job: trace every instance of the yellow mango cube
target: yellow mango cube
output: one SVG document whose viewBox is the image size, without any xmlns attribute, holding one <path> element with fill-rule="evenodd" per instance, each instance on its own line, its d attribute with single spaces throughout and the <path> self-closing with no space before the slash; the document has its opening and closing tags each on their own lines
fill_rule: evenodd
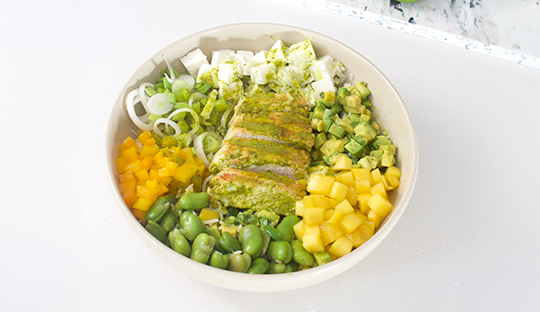
<svg viewBox="0 0 540 312">
<path fill-rule="evenodd" d="M 356 207 L 357 203 L 357 194 L 354 187 L 349 187 L 347 194 L 346 200 L 347 199 L 351 205 L 351 206 Z"/>
<path fill-rule="evenodd" d="M 325 194 L 331 189 L 334 182 L 334 177 L 322 175 L 323 174 L 311 174 L 309 178 L 309 181 L 307 187 L 307 191 L 314 194 L 319 194 L 323 195 Z"/>
<path fill-rule="evenodd" d="M 348 188 L 347 186 L 343 184 L 338 182 L 334 182 L 332 187 L 329 193 L 328 192 L 328 197 L 329 197 L 341 202 L 342 201 L 347 197 Z"/>
<path fill-rule="evenodd" d="M 323 195 L 311 195 L 314 205 L 313 207 L 321 207 L 325 209 L 330 208 L 330 204 L 326 199 L 327 197 Z"/>
<path fill-rule="evenodd" d="M 352 161 L 347 155 L 343 154 L 341 154 L 341 155 L 335 164 L 331 169 L 334 170 L 350 170 L 352 167 Z"/>
<path fill-rule="evenodd" d="M 338 222 L 339 226 L 345 233 L 349 234 L 353 232 L 359 225 L 363 223 L 363 221 L 358 215 L 354 213 L 350 213 L 342 217 L 340 221 Z"/>
<path fill-rule="evenodd" d="M 393 188 L 392 185 L 388 182 L 384 175 L 381 176 L 381 177 L 383 185 L 386 191 L 390 191 L 394 189 Z"/>
<path fill-rule="evenodd" d="M 295 207 L 295 214 L 298 216 L 303 216 L 304 206 L 304 199 L 297 201 Z"/>
<path fill-rule="evenodd" d="M 301 220 L 293 226 L 293 229 L 297 239 L 303 240 L 302 239 L 303 237 L 305 232 L 304 225 L 304 221 L 303 219 Z"/>
<path fill-rule="evenodd" d="M 354 187 L 355 185 L 355 180 L 352 171 L 343 171 L 335 175 L 335 181 L 346 185 L 349 187 Z"/>
<path fill-rule="evenodd" d="M 400 179 L 394 176 L 390 175 L 391 176 L 386 177 L 388 183 L 395 189 L 399 187 L 400 185 Z"/>
<path fill-rule="evenodd" d="M 354 212 L 354 209 L 347 200 L 344 200 L 334 208 L 337 210 L 335 211 L 340 210 L 342 211 L 344 215 L 349 214 Z"/>
<path fill-rule="evenodd" d="M 380 171 L 378 168 L 371 171 L 371 173 L 372 179 L 375 185 L 376 184 L 382 182 L 382 176 Z"/>
<path fill-rule="evenodd" d="M 373 232 L 370 231 L 366 226 L 362 225 L 360 225 L 356 230 L 349 234 L 345 234 L 346 236 L 351 242 L 355 248 L 359 247 L 361 245 L 373 236 Z"/>
<path fill-rule="evenodd" d="M 324 220 L 324 208 L 318 207 L 310 207 L 308 208 L 304 208 L 304 214 L 303 219 L 306 225 L 319 224 L 323 222 Z"/>
<path fill-rule="evenodd" d="M 327 207 L 332 208 L 333 208 L 339 204 L 341 202 L 337 200 L 329 197 L 325 197 L 325 201 L 327 202 Z"/>
<path fill-rule="evenodd" d="M 388 214 L 393 209 L 393 205 L 384 197 L 377 193 L 372 196 L 367 202 L 368 205 L 372 211 L 373 211 L 382 218 L 385 218 Z"/>
<path fill-rule="evenodd" d="M 328 222 L 332 223 L 336 223 L 345 215 L 343 211 L 344 210 L 339 209 L 335 209 L 334 212 L 331 217 L 328 221 Z"/>
<path fill-rule="evenodd" d="M 326 209 L 324 213 L 324 219 L 326 220 L 330 220 L 332 217 L 335 211 L 335 209 L 333 208 L 329 208 L 331 209 Z"/>
<path fill-rule="evenodd" d="M 359 215 L 357 216 L 361 218 L 363 222 L 366 221 L 368 221 L 367 215 L 363 213 L 362 214 L 359 210 L 355 210 L 355 214 Z"/>
<path fill-rule="evenodd" d="M 331 244 L 329 250 L 328 248 L 328 253 L 335 257 L 335 258 L 339 258 L 344 256 L 351 252 L 351 251 L 353 247 L 353 243 L 344 235 L 340 235 L 336 240 L 336 241 Z"/>
<path fill-rule="evenodd" d="M 378 194 L 386 198 L 387 198 L 387 194 L 384 186 L 382 182 L 380 182 L 372 186 L 371 190 L 371 194 L 373 195 Z"/>
<path fill-rule="evenodd" d="M 320 233 L 320 229 L 318 225 L 304 225 L 304 234 L 302 238 L 303 247 L 310 253 L 321 252 L 325 251 L 323 243 L 321 237 Z"/>
<path fill-rule="evenodd" d="M 387 168 L 385 173 L 384 175 L 386 176 L 387 180 L 389 176 L 393 176 L 397 178 L 399 180 L 401 176 L 401 169 L 397 167 L 393 166 Z"/>
<path fill-rule="evenodd" d="M 335 241 L 340 235 L 344 234 L 341 229 L 338 225 L 334 223 L 325 222 L 320 225 L 320 229 L 321 237 L 324 247 L 331 243 Z"/>
<path fill-rule="evenodd" d="M 360 227 L 364 226 L 371 234 L 372 235 L 374 234 L 375 230 L 374 223 L 371 221 L 364 221 L 362 225 L 358 226 Z"/>
<path fill-rule="evenodd" d="M 371 174 L 369 170 L 370 169 L 362 168 L 352 168 L 351 171 L 353 173 L 355 180 L 366 180 L 371 181 Z"/>
<path fill-rule="evenodd" d="M 366 218 L 370 221 L 374 223 L 374 226 L 376 230 L 380 225 L 382 221 L 382 218 L 372 210 L 371 210 Z"/>
<path fill-rule="evenodd" d="M 358 194 L 365 193 L 371 193 L 371 182 L 368 180 L 356 180 L 355 183 L 355 189 Z"/>
</svg>

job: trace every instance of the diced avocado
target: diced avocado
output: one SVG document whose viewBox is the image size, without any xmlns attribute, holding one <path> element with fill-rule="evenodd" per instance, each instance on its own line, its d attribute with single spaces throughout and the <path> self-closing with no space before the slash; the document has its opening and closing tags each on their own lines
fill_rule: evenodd
<svg viewBox="0 0 540 312">
<path fill-rule="evenodd" d="M 323 119 L 325 108 L 325 107 L 323 104 L 319 103 L 317 103 L 313 110 L 313 112 L 311 118 L 314 119 Z"/>
<path fill-rule="evenodd" d="M 370 123 L 373 128 L 374 128 L 377 133 L 380 133 L 380 128 L 378 124 L 374 119 L 373 121 L 370 122 L 372 123 Z"/>
<path fill-rule="evenodd" d="M 364 82 L 357 81 L 355 85 L 355 89 L 360 93 L 362 100 L 366 99 L 371 93 L 370 91 L 367 87 Z"/>
<path fill-rule="evenodd" d="M 391 144 L 390 140 L 387 137 L 380 135 L 378 136 L 372 140 L 370 144 L 373 149 L 378 150 L 381 145 L 386 145 Z"/>
<path fill-rule="evenodd" d="M 320 133 L 315 137 L 314 144 L 315 149 L 319 149 L 327 140 L 326 135 L 324 133 Z"/>
<path fill-rule="evenodd" d="M 338 89 L 338 102 L 343 105 L 347 96 L 351 95 L 351 92 L 347 89 L 342 87 Z"/>
<path fill-rule="evenodd" d="M 356 124 L 362 121 L 361 116 L 362 115 L 352 113 L 350 114 L 349 114 L 348 118 L 351 122 L 351 124 Z"/>
<path fill-rule="evenodd" d="M 342 141 L 334 139 L 327 140 L 320 148 L 321 153 L 326 156 L 329 156 L 335 153 L 340 153 L 344 151 L 344 145 Z"/>
<path fill-rule="evenodd" d="M 343 105 L 343 109 L 347 112 L 359 114 L 363 113 L 365 111 L 366 107 L 361 104 L 361 99 L 359 95 L 351 94 L 353 95 L 347 96 Z"/>
<path fill-rule="evenodd" d="M 379 149 L 386 153 L 394 155 L 396 154 L 396 149 L 395 145 L 391 144 L 386 144 L 388 145 L 380 145 Z"/>
<path fill-rule="evenodd" d="M 356 156 L 361 155 L 365 152 L 365 150 L 364 146 L 363 146 L 355 140 L 350 140 L 349 143 L 345 144 L 344 147 L 344 148 L 352 154 Z"/>
<path fill-rule="evenodd" d="M 395 163 L 395 159 L 394 155 L 387 153 L 383 153 L 381 160 L 381 166 L 388 167 L 393 166 Z"/>
<path fill-rule="evenodd" d="M 346 122 L 346 121 L 339 118 L 340 117 L 336 115 L 334 119 L 334 122 L 338 125 L 344 128 L 347 133 L 352 134 L 354 133 L 354 129 L 351 124 Z"/>
<path fill-rule="evenodd" d="M 316 130 L 320 132 L 321 132 L 323 128 L 323 122 L 322 120 L 317 118 L 313 118 L 311 121 L 311 125 L 312 129 Z"/>
<path fill-rule="evenodd" d="M 363 168 L 365 168 L 371 170 L 377 168 L 378 162 L 377 158 L 370 156 L 366 156 L 362 158 L 358 161 L 358 164 Z"/>
<path fill-rule="evenodd" d="M 360 115 L 360 122 L 365 121 L 365 122 L 369 122 L 371 118 L 371 116 L 367 114 L 366 113 L 370 110 L 366 110 L 366 112 L 365 113 Z"/>
<path fill-rule="evenodd" d="M 339 105 L 334 105 L 336 104 L 332 105 L 331 105 L 330 109 L 332 113 L 330 116 L 333 116 L 341 112 L 342 110 L 341 106 Z"/>
<path fill-rule="evenodd" d="M 323 115 L 323 119 L 331 119 L 335 114 L 332 109 L 326 108 L 324 111 Z"/>
<path fill-rule="evenodd" d="M 333 123 L 331 119 L 326 118 L 322 120 L 322 132 L 327 133 L 332 125 Z"/>
<path fill-rule="evenodd" d="M 370 99 L 368 98 L 366 98 L 366 99 L 362 101 L 362 105 L 363 105 L 367 108 L 371 107 L 372 105 L 372 103 Z"/>
<path fill-rule="evenodd" d="M 346 132 L 344 128 L 340 126 L 335 123 L 333 123 L 328 131 L 330 133 L 334 135 L 339 138 L 342 138 L 345 134 Z"/>
<path fill-rule="evenodd" d="M 379 150 L 373 150 L 370 152 L 370 156 L 377 158 L 378 162 L 380 163 L 382 159 L 383 151 Z"/>
<path fill-rule="evenodd" d="M 353 139 L 360 144 L 360 145 L 365 146 L 367 145 L 368 141 L 367 139 L 359 135 L 355 135 Z"/>
<path fill-rule="evenodd" d="M 354 129 L 354 133 L 361 136 L 365 138 L 369 141 L 371 141 L 377 134 L 376 130 L 374 129 L 372 125 L 367 122 L 363 121 L 358 124 Z"/>
<path fill-rule="evenodd" d="M 330 105 L 334 104 L 335 100 L 335 92 L 333 91 L 326 91 L 324 94 L 324 101 L 326 105 Z"/>
<path fill-rule="evenodd" d="M 313 254 L 313 255 L 317 264 L 317 266 L 321 266 L 322 265 L 331 262 L 332 260 L 331 256 L 327 253 L 329 252 L 317 252 Z"/>
</svg>

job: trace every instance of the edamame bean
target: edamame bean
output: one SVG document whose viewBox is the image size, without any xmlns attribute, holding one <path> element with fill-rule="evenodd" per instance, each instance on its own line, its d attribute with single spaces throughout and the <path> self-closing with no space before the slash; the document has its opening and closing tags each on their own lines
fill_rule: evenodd
<svg viewBox="0 0 540 312">
<path fill-rule="evenodd" d="M 293 261 L 286 265 L 286 268 L 284 273 L 289 273 L 298 271 L 299 265 L 299 264 Z"/>
<path fill-rule="evenodd" d="M 169 233 L 175 226 L 176 222 L 174 216 L 170 213 L 169 212 L 165 214 L 159 223 L 160 225 L 166 233 Z"/>
<path fill-rule="evenodd" d="M 291 245 L 293 253 L 293 258 L 295 262 L 305 267 L 313 266 L 315 262 L 313 255 L 306 251 L 301 241 L 297 239 L 296 239 L 291 242 Z"/>
<path fill-rule="evenodd" d="M 200 209 L 208 206 L 209 204 L 209 197 L 208 193 L 204 192 L 199 192 L 201 193 L 191 193 L 182 195 L 179 200 L 177 204 L 181 209 L 185 210 Z"/>
<path fill-rule="evenodd" d="M 249 268 L 251 265 L 252 260 L 250 256 L 246 254 L 238 253 L 234 253 L 229 255 L 229 264 L 227 268 L 228 270 L 232 271 L 245 273 Z"/>
<path fill-rule="evenodd" d="M 283 240 L 288 242 L 295 238 L 295 235 L 293 227 L 296 223 L 300 222 L 300 218 L 298 216 L 294 215 L 288 215 L 282 219 L 280 223 L 276 226 L 276 230 L 280 232 L 283 236 Z"/>
<path fill-rule="evenodd" d="M 243 227 L 242 228 L 239 233 L 239 241 L 242 246 L 242 250 L 244 254 L 246 254 L 250 256 L 254 259 L 260 256 L 262 251 L 263 245 L 263 239 L 261 231 L 258 225 L 250 224 Z"/>
<path fill-rule="evenodd" d="M 206 233 L 211 236 L 212 236 L 216 239 L 216 243 L 214 247 L 214 250 L 216 250 L 223 254 L 227 253 L 221 246 L 219 243 L 221 236 L 220 230 L 218 228 L 217 224 L 213 224 L 212 226 L 206 228 L 205 233 Z"/>
<path fill-rule="evenodd" d="M 271 238 L 261 227 L 261 233 L 263 240 L 263 247 L 259 256 L 262 255 L 264 255 L 266 252 L 268 247 L 271 240 Z"/>
<path fill-rule="evenodd" d="M 278 274 L 285 273 L 287 266 L 286 264 L 280 263 L 270 262 L 269 265 L 269 267 L 266 273 L 269 274 Z"/>
<path fill-rule="evenodd" d="M 161 226 L 155 222 L 149 220 L 146 226 L 146 230 L 150 233 L 157 239 L 163 243 L 165 243 L 166 239 L 167 239 L 167 235 Z"/>
<path fill-rule="evenodd" d="M 199 217 L 190 211 L 185 211 L 180 218 L 180 229 L 184 235 L 188 240 L 192 241 L 201 233 L 205 232 L 206 227 Z"/>
<path fill-rule="evenodd" d="M 208 261 L 213 250 L 215 243 L 215 238 L 205 233 L 199 233 L 193 242 L 191 251 L 190 258 L 198 262 L 206 264 Z"/>
<path fill-rule="evenodd" d="M 171 248 L 175 251 L 187 257 L 189 257 L 191 252 L 191 247 L 188 241 L 185 237 L 178 229 L 173 229 L 175 230 L 170 231 L 168 237 Z"/>
<path fill-rule="evenodd" d="M 228 253 L 232 253 L 239 250 L 242 250 L 242 247 L 238 240 L 231 234 L 228 232 L 224 232 L 221 236 L 218 242 L 218 246 L 219 245 Z"/>
<path fill-rule="evenodd" d="M 269 267 L 269 262 L 265 259 L 261 257 L 259 257 L 252 261 L 252 263 L 246 273 L 251 274 L 264 274 L 268 271 Z"/>
<path fill-rule="evenodd" d="M 213 267 L 222 269 L 226 269 L 229 263 L 229 256 L 218 251 L 214 251 L 211 256 L 209 264 Z"/>
<path fill-rule="evenodd" d="M 273 226 L 269 225 L 265 225 L 262 227 L 266 234 L 275 240 L 283 240 L 283 234 L 275 229 Z"/>
<path fill-rule="evenodd" d="M 158 222 L 160 221 L 171 206 L 171 205 L 167 198 L 165 197 L 161 197 L 157 199 L 156 199 L 149 209 L 148 210 L 146 214 L 146 220 L 149 221 Z"/>
<path fill-rule="evenodd" d="M 272 241 L 269 245 L 267 250 L 266 255 L 269 259 L 279 263 L 283 263 L 286 264 L 290 262 L 293 256 L 293 252 L 291 247 L 289 243 L 285 241 L 281 240 L 282 241 Z"/>
</svg>

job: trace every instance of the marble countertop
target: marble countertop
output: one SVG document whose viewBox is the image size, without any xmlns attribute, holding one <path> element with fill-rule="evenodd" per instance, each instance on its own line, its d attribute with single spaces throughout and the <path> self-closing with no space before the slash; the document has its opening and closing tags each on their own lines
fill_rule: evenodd
<svg viewBox="0 0 540 312">
<path fill-rule="evenodd" d="M 536 0 L 506 1 L 502 0 L 491 1 L 473 0 L 419 0 L 413 3 L 403 3 L 393 0 L 302 0 L 304 5 L 374 23 L 396 30 L 439 41 L 525 65 L 540 69 L 540 11 L 540 1 Z"/>
</svg>

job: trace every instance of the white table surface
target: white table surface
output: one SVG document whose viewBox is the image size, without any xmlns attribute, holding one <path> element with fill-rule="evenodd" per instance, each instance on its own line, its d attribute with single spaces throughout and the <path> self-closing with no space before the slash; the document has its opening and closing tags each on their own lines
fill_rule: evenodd
<svg viewBox="0 0 540 312">
<path fill-rule="evenodd" d="M 5 4 L 0 14 L 2 115 L 0 160 L 2 176 L 0 183 L 3 221 L 0 226 L 0 307 L 4 311 L 337 311 L 508 311 L 537 311 L 540 307 L 540 204 L 536 196 L 540 190 L 539 148 L 540 71 L 510 62 L 284 1 L 166 1 L 57 1 Z M 420 168 L 415 193 L 399 224 L 379 248 L 353 269 L 324 283 L 294 291 L 266 294 L 247 293 L 217 288 L 189 278 L 153 254 L 123 221 L 106 177 L 104 141 L 109 110 L 122 85 L 144 60 L 166 45 L 196 31 L 223 24 L 254 21 L 282 23 L 303 27 L 331 36 L 362 53 L 385 73 L 404 98 L 416 128 L 420 146 Z"/>
</svg>

